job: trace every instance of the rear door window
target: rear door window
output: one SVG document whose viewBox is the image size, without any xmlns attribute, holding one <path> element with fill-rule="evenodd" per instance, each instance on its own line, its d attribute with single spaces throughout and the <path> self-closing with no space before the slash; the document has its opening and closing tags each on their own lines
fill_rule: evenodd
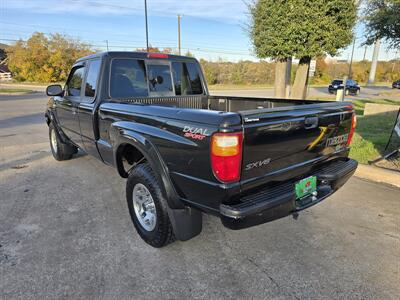
<svg viewBox="0 0 400 300">
<path fill-rule="evenodd" d="M 168 64 L 154 64 L 148 63 L 147 66 L 149 91 L 152 93 L 156 93 L 162 95 L 173 95 L 173 89 L 171 76 L 170 65 Z"/>
<path fill-rule="evenodd" d="M 176 95 L 186 95 L 203 94 L 203 90 L 201 80 L 200 72 L 199 68 L 197 64 L 193 63 L 174 62 L 172 64 L 174 83 Z"/>
<path fill-rule="evenodd" d="M 114 98 L 144 97 L 148 96 L 148 89 L 146 79 L 146 71 L 145 67 L 144 60 L 132 59 L 113 59 L 111 64 L 110 87 L 110 96 Z"/>
<path fill-rule="evenodd" d="M 95 95 L 97 88 L 97 83 L 100 69 L 101 61 L 97 59 L 95 60 L 90 61 L 89 67 L 86 79 L 85 88 L 85 97 L 87 97 L 93 99 Z"/>
</svg>

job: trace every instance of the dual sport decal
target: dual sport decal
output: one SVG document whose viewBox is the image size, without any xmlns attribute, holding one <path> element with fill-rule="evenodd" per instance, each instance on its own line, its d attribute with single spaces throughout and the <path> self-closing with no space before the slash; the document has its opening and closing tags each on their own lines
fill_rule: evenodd
<svg viewBox="0 0 400 300">
<path fill-rule="evenodd" d="M 183 130 L 184 134 L 185 137 L 190 138 L 197 140 L 203 140 L 205 137 L 210 136 L 210 133 L 209 133 L 207 128 L 201 128 L 188 126 L 184 126 Z"/>
</svg>

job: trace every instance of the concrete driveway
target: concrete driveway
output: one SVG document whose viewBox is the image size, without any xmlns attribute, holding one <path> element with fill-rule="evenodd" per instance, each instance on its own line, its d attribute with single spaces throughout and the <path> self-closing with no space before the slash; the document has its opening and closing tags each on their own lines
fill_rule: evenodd
<svg viewBox="0 0 400 300">
<path fill-rule="evenodd" d="M 47 130 L 43 117 L 46 98 L 40 93 L 26 96 L 0 96 L 0 299 L 112 299 L 185 299 L 189 298 L 210 299 L 398 299 L 400 292 L 400 190 L 354 178 L 333 196 L 316 206 L 303 212 L 297 221 L 290 217 L 241 231 L 231 231 L 223 227 L 216 217 L 204 216 L 203 234 L 187 242 L 176 242 L 162 249 L 154 249 L 143 242 L 136 233 L 130 220 L 125 199 L 125 180 L 119 178 L 115 171 L 93 158 L 81 153 L 70 161 L 58 162 L 53 159 L 49 150 Z"/>
</svg>

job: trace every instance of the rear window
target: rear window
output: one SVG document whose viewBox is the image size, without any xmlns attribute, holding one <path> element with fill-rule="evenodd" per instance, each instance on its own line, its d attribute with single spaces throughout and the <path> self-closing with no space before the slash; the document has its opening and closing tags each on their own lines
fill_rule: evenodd
<svg viewBox="0 0 400 300">
<path fill-rule="evenodd" d="M 332 83 L 334 85 L 339 85 L 343 83 L 343 81 L 341 80 L 333 80 Z"/>
<path fill-rule="evenodd" d="M 203 94 L 203 90 L 202 88 L 200 72 L 199 68 L 197 64 L 193 63 L 174 62 L 172 64 L 174 83 L 176 95 L 184 95 Z"/>
<path fill-rule="evenodd" d="M 112 60 L 110 76 L 110 96 L 113 98 L 128 98 L 137 97 L 158 96 L 191 95 L 204 94 L 201 78 L 201 72 L 198 64 L 190 62 L 156 62 L 130 58 L 116 58 Z"/>
<path fill-rule="evenodd" d="M 147 97 L 148 95 L 148 90 L 146 80 L 146 72 L 145 67 L 144 60 L 130 59 L 113 59 L 111 66 L 110 89 L 110 96 L 113 98 Z"/>
<path fill-rule="evenodd" d="M 172 84 L 171 73 L 169 63 L 168 65 L 148 64 L 147 67 L 148 71 L 148 75 L 149 87 L 150 92 L 172 92 L 173 90 Z"/>
</svg>

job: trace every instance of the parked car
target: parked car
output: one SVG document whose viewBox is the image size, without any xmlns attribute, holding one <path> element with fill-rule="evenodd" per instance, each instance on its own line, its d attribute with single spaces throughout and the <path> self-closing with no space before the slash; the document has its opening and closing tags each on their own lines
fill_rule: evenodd
<svg viewBox="0 0 400 300">
<path fill-rule="evenodd" d="M 400 80 L 396 80 L 398 81 L 394 81 L 392 85 L 392 88 L 395 89 L 395 88 L 400 89 Z"/>
<path fill-rule="evenodd" d="M 360 92 L 360 87 L 356 81 L 349 79 L 346 82 L 346 89 L 345 94 L 347 95 L 351 94 L 354 95 L 358 95 Z M 343 90 L 344 86 L 343 85 L 343 81 L 344 80 L 336 79 L 332 81 L 328 88 L 329 93 L 334 94 L 338 93 L 337 92 L 337 90 Z"/>
<path fill-rule="evenodd" d="M 44 115 L 49 128 L 50 147 L 55 160 L 69 160 L 79 149 L 116 169 L 120 177 L 127 178 L 126 195 L 129 212 L 138 234 L 149 244 L 160 248 L 175 239 L 188 240 L 202 231 L 202 212 L 218 216 L 225 226 L 232 229 L 241 229 L 270 221 L 299 212 L 322 201 L 340 188 L 356 171 L 357 161 L 348 158 L 349 148 L 356 126 L 355 112 L 352 103 L 244 97 L 210 96 L 199 62 L 195 58 L 155 53 L 119 52 L 107 52 L 78 59 L 73 66 L 64 88 L 59 85 L 47 86 L 47 94 L 50 98 Z"/>
</svg>

